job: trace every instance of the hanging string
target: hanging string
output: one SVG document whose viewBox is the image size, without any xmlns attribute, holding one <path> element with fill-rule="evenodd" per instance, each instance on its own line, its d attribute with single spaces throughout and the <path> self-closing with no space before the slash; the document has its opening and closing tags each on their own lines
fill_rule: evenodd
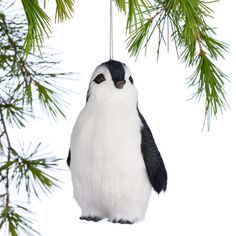
<svg viewBox="0 0 236 236">
<path fill-rule="evenodd" d="M 110 60 L 113 60 L 113 10 L 112 3 L 113 5 L 113 0 L 110 0 L 110 49 L 109 47 L 110 53 Z"/>
</svg>

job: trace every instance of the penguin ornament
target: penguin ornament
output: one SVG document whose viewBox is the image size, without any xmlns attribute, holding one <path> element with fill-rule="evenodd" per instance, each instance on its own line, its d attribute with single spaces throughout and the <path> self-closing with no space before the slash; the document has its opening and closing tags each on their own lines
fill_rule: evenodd
<svg viewBox="0 0 236 236">
<path fill-rule="evenodd" d="M 128 67 L 119 61 L 111 60 L 102 64 L 96 68 L 92 76 L 89 87 L 85 106 L 79 115 L 74 126 L 71 138 L 71 144 L 69 154 L 67 161 L 71 171 L 74 195 L 75 198 L 82 211 L 81 219 L 95 222 L 106 218 L 113 223 L 130 224 L 143 219 L 146 211 L 152 187 L 158 193 L 166 190 L 167 182 L 167 173 L 162 159 L 150 130 L 144 118 L 138 109 L 137 92 L 135 87 Z"/>
</svg>

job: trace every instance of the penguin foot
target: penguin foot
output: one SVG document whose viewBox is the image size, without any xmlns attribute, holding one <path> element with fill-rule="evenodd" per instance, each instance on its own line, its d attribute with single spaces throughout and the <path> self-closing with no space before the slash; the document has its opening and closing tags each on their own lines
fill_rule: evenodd
<svg viewBox="0 0 236 236">
<path fill-rule="evenodd" d="M 97 222 L 103 219 L 100 218 L 95 216 L 96 217 L 88 216 L 82 216 L 81 215 L 80 220 L 92 221 Z"/>
<path fill-rule="evenodd" d="M 114 223 L 125 224 L 134 224 L 135 222 L 127 220 L 119 219 L 120 220 L 114 219 L 110 222 Z"/>
</svg>

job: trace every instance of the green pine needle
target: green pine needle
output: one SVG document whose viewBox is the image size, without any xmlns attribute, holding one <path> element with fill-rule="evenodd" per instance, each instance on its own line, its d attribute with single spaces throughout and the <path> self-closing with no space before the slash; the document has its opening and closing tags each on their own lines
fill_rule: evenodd
<svg viewBox="0 0 236 236">
<path fill-rule="evenodd" d="M 205 107 L 205 116 L 210 112 L 211 115 L 217 115 L 220 108 L 221 112 L 224 108 L 225 110 L 228 105 L 225 96 L 225 92 L 224 87 L 225 83 L 228 79 L 227 75 L 226 75 L 216 67 L 216 65 L 210 60 L 206 54 L 199 55 L 198 64 L 196 70 L 193 74 L 188 80 L 189 86 L 198 86 L 197 92 L 193 96 L 197 98 L 205 97 L 206 104 Z"/>
<path fill-rule="evenodd" d="M 44 36 L 48 37 L 51 32 L 50 27 L 50 22 L 51 20 L 45 12 L 39 5 L 38 1 L 36 0 L 21 0 L 25 13 L 28 24 L 28 31 L 25 40 L 24 47 L 23 45 L 25 56 L 27 57 L 32 50 L 32 48 L 34 52 L 36 48 L 40 51 L 41 45 L 42 47 Z M 74 10 L 74 0 L 56 0 L 56 9 L 55 20 L 58 22 L 63 22 L 71 18 L 73 14 Z M 46 1 L 44 1 L 44 6 L 46 6 Z"/>
<path fill-rule="evenodd" d="M 50 19 L 47 15 L 38 4 L 39 3 L 35 0 L 21 0 L 26 16 L 28 23 L 28 32 L 25 39 L 24 48 L 25 55 L 28 56 L 28 55 L 33 47 L 34 50 L 37 46 L 40 52 L 40 47 L 42 46 L 44 35 L 49 36 L 50 30 Z"/>
<path fill-rule="evenodd" d="M 122 0 L 116 0 L 116 4 L 119 10 L 122 11 L 126 14 L 126 1 Z"/>
<path fill-rule="evenodd" d="M 23 184 L 30 199 L 31 189 L 34 193 L 39 199 L 39 187 L 44 194 L 50 193 L 55 187 L 59 187 L 58 184 L 59 181 L 49 173 L 59 169 L 57 168 L 59 159 L 51 157 L 40 157 L 44 155 L 40 152 L 42 152 L 41 143 L 39 143 L 35 148 L 31 148 L 31 151 L 29 153 L 25 153 L 23 148 L 21 153 L 17 153 L 17 157 L 13 166 L 12 165 L 13 175 L 12 177 L 15 182 L 16 188 L 19 191 Z"/>
<path fill-rule="evenodd" d="M 119 10 L 124 11 L 122 12 L 127 13 L 127 24 L 126 28 L 129 33 L 132 33 L 133 29 L 136 28 L 136 31 L 138 29 L 137 24 L 142 23 L 144 20 L 144 11 L 145 13 L 145 14 L 149 14 L 151 7 L 151 3 L 147 0 L 127 0 L 129 1 L 123 0 L 116 0 L 116 4 Z"/>
<path fill-rule="evenodd" d="M 38 96 L 39 100 L 48 113 L 52 115 L 55 118 L 59 116 L 57 115 L 63 115 L 61 116 L 65 117 L 65 115 L 60 107 L 60 104 L 64 102 L 63 101 L 57 93 L 53 90 L 53 86 L 51 83 L 47 82 L 46 84 L 47 84 L 52 88 L 48 88 L 47 86 L 36 81 L 35 83 L 36 89 Z"/>
<path fill-rule="evenodd" d="M 138 55 L 142 45 L 143 45 L 144 41 L 148 39 L 148 37 L 152 24 L 152 20 L 148 20 L 144 23 L 139 25 L 141 26 L 139 28 L 138 26 L 138 31 L 134 30 L 132 34 L 131 33 L 129 37 L 127 40 L 127 44 L 128 52 L 129 52 L 131 56 L 136 56 Z"/>
<path fill-rule="evenodd" d="M 9 170 L 11 174 L 10 178 L 11 182 L 15 184 L 18 193 L 23 186 L 27 194 L 29 199 L 30 198 L 32 190 L 35 195 L 39 198 L 40 194 L 39 193 L 39 188 L 45 194 L 52 192 L 55 187 L 59 187 L 59 181 L 49 173 L 58 170 L 58 163 L 60 159 L 45 156 L 40 152 L 42 152 L 41 143 L 39 143 L 35 148 L 31 148 L 31 151 L 28 150 L 29 153 L 25 153 L 23 148 L 20 153 L 13 149 L 11 149 L 11 154 L 13 158 L 12 160 L 5 163 L 0 167 L 0 172 L 3 177 Z"/>
<path fill-rule="evenodd" d="M 5 206 L 0 206 L 1 211 L 0 212 L 0 231 L 4 227 L 6 227 L 8 232 L 12 236 L 19 236 L 23 235 L 32 236 L 39 235 L 41 234 L 32 227 L 33 223 L 31 219 L 26 216 L 32 214 L 32 212 L 28 209 L 20 205 L 7 205 Z"/>
<path fill-rule="evenodd" d="M 213 116 L 217 116 L 218 112 L 224 110 L 228 106 L 225 95 L 224 85 L 228 78 L 216 65 L 213 60 L 217 61 L 219 57 L 224 59 L 224 53 L 228 51 L 228 45 L 215 38 L 215 30 L 207 25 L 206 20 L 208 17 L 212 17 L 213 11 L 208 5 L 213 2 L 207 2 L 200 0 L 156 0 L 152 8 L 148 8 L 150 14 L 148 18 L 144 19 L 142 14 L 136 14 L 136 18 L 131 20 L 132 14 L 128 13 L 128 22 L 132 21 L 134 25 L 129 33 L 127 40 L 127 48 L 131 56 L 135 56 L 137 57 L 142 47 L 147 48 L 147 45 L 153 35 L 154 30 L 159 31 L 159 38 L 157 41 L 157 55 L 159 58 L 161 43 L 164 42 L 168 48 L 171 40 L 174 42 L 178 56 L 186 66 L 191 68 L 197 66 L 196 70 L 190 78 L 189 81 L 191 87 L 195 85 L 198 89 L 194 97 L 205 98 L 205 118 L 207 113 Z M 134 11 L 133 6 L 130 6 L 130 2 L 127 3 L 133 13 Z M 169 31 L 169 24 L 171 27 L 171 34 Z M 142 11 L 145 12 L 146 8 L 142 8 Z M 168 32 L 165 37 L 164 32 Z"/>
<path fill-rule="evenodd" d="M 63 22 L 71 18 L 74 12 L 74 0 L 56 0 L 56 13 L 55 17 L 57 22 Z"/>
</svg>

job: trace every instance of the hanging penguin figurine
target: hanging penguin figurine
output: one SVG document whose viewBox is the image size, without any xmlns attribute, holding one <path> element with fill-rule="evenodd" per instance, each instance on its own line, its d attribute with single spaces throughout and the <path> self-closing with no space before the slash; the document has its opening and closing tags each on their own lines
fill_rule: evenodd
<svg viewBox="0 0 236 236">
<path fill-rule="evenodd" d="M 166 190 L 167 184 L 167 173 L 163 161 L 156 145 L 150 129 L 138 108 L 137 90 L 136 89 L 128 67 L 123 63 L 113 60 L 109 60 L 96 68 L 93 74 L 90 82 L 85 106 L 80 113 L 74 126 L 71 138 L 71 145 L 67 162 L 71 170 L 74 196 L 82 211 L 81 220 L 98 221 L 102 219 L 107 219 L 113 223 L 130 224 L 143 219 L 146 211 L 152 187 L 158 193 Z"/>
</svg>

